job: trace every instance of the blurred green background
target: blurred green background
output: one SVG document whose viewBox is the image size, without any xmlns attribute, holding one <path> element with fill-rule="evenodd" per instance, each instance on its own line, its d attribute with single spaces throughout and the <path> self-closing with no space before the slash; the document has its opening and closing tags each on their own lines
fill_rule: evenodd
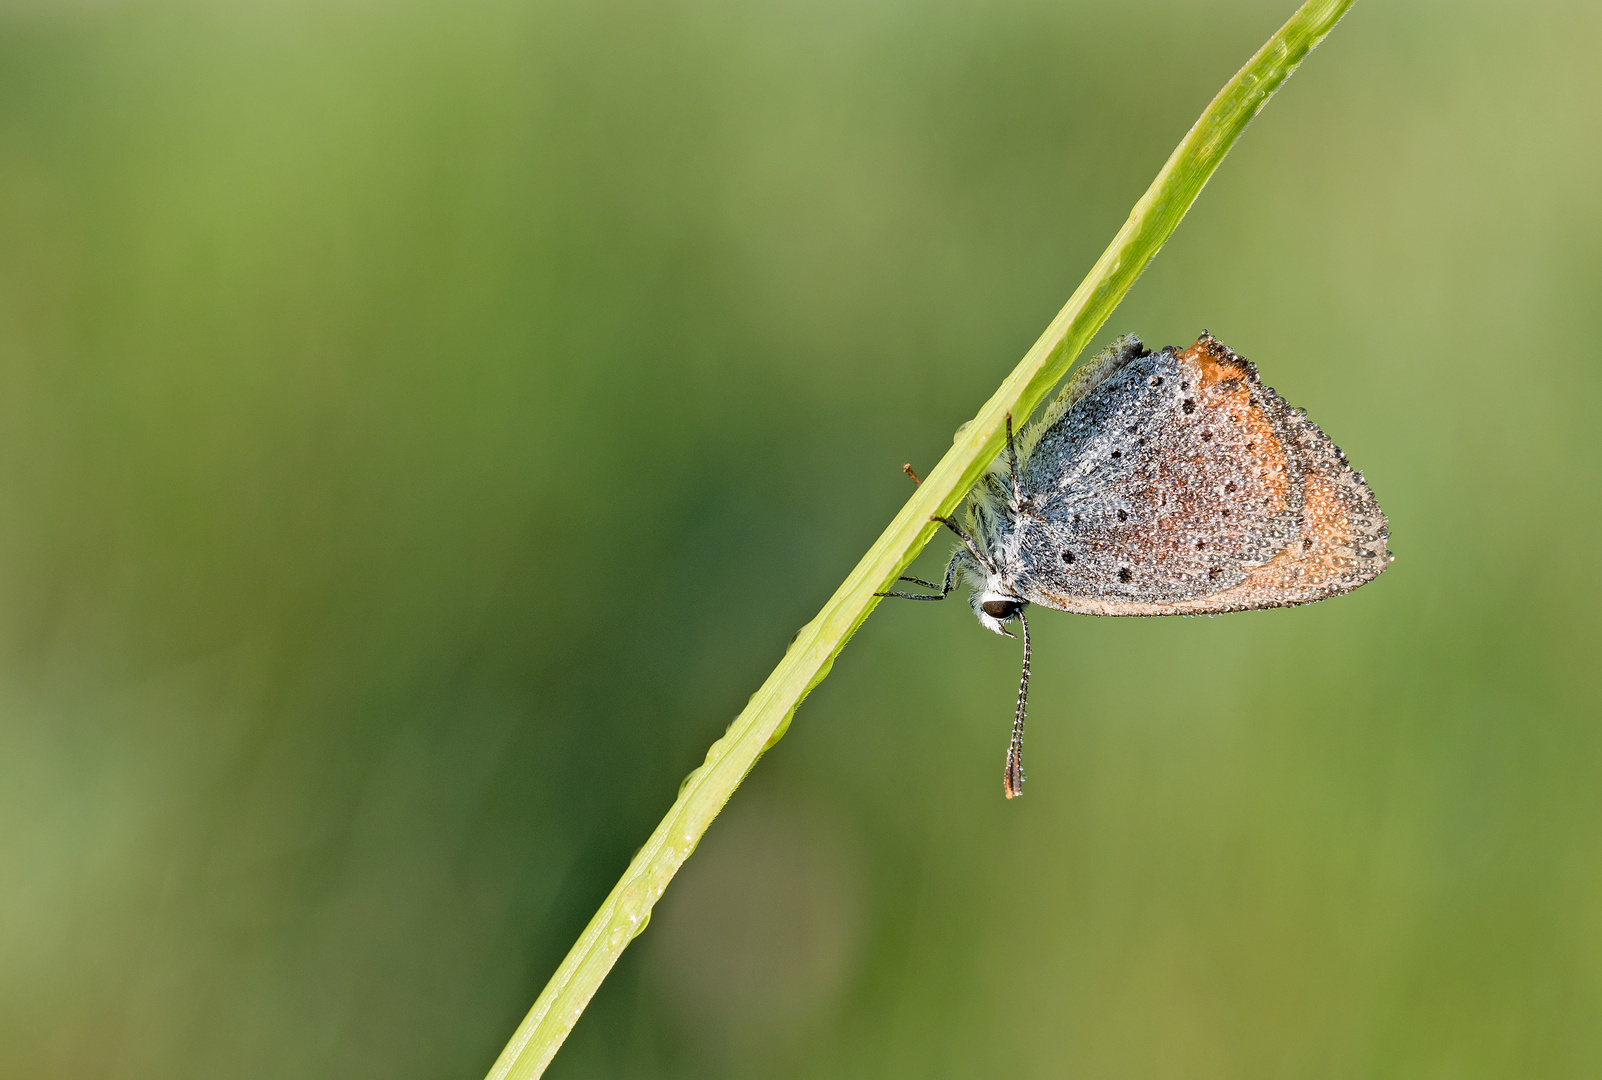
<svg viewBox="0 0 1602 1080">
<path fill-rule="evenodd" d="M 749 3 L 685 0 L 442 3 L 9 0 L 0 9 L 0 1075 L 36 1078 L 479 1077 L 706 748 L 908 495 L 903 460 L 927 469 L 1058 309 L 1203 105 L 1292 9 L 1290 1 Z M 1269 106 L 1105 332 L 1183 345 L 1209 327 L 1321 424 L 1366 472 L 1391 519 L 1396 564 L 1371 587 L 1313 608 L 1180 621 L 1037 617 L 1027 799 L 1006 804 L 999 784 L 1019 655 L 958 605 L 881 607 L 720 819 L 558 1055 L 551 1077 L 1569 1078 L 1602 1076 L 1602 569 L 1602 66 L 1602 7 L 1590 0 L 1509 4 L 1365 0 Z"/>
</svg>

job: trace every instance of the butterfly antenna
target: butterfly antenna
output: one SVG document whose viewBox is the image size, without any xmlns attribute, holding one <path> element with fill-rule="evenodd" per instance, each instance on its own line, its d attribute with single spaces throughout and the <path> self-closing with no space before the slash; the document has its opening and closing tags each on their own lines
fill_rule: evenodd
<svg viewBox="0 0 1602 1080">
<path fill-rule="evenodd" d="M 1026 618 L 1020 609 L 1018 617 L 1022 627 L 1023 649 L 1023 660 L 1017 707 L 1011 735 L 1004 776 L 1004 786 L 1006 797 L 1010 799 L 1021 796 L 1025 777 L 1022 764 L 1022 751 L 1031 660 L 1030 636 Z"/>
</svg>

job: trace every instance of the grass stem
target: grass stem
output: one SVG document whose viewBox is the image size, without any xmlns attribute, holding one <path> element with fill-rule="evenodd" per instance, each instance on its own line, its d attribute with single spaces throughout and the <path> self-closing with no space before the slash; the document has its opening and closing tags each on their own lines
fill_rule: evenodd
<svg viewBox="0 0 1602 1080">
<path fill-rule="evenodd" d="M 1092 270 L 1018 365 L 989 399 L 816 617 L 799 631 L 785 656 L 684 783 L 678 797 L 556 971 L 488 1074 L 489 1080 L 528 1080 L 541 1075 L 622 951 L 645 926 L 651 910 L 717 814 L 764 751 L 782 736 L 801 700 L 828 675 L 835 657 L 877 604 L 877 598 L 916 557 L 938 528 L 930 517 L 951 514 L 1004 443 L 1004 417 L 1026 418 L 1063 376 L 1173 232 L 1228 151 L 1273 94 L 1349 8 L 1354 0 L 1307 0 L 1219 92 L 1174 151 Z"/>
</svg>

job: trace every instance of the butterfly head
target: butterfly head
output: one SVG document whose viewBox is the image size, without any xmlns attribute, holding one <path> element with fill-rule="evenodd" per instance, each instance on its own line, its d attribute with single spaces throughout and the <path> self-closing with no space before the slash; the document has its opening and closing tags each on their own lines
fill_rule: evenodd
<svg viewBox="0 0 1602 1080">
<path fill-rule="evenodd" d="M 1019 617 L 1027 602 L 1022 599 L 995 587 L 994 583 L 987 583 L 985 587 L 975 591 L 970 600 L 981 625 L 995 633 L 1005 636 L 1012 636 L 1005 628 L 1006 624 Z"/>
</svg>

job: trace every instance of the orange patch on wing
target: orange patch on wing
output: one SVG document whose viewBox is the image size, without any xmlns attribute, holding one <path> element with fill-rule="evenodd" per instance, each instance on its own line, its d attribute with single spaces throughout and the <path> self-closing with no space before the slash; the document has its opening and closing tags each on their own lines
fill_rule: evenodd
<svg viewBox="0 0 1602 1080">
<path fill-rule="evenodd" d="M 1180 361 L 1195 365 L 1199 372 L 1199 388 L 1206 389 L 1218 383 L 1233 379 L 1247 379 L 1253 372 L 1249 364 L 1211 336 L 1204 334 L 1190 348 L 1179 354 Z"/>
<path fill-rule="evenodd" d="M 1209 598 L 1214 604 L 1249 607 L 1262 606 L 1269 597 L 1276 603 L 1298 603 L 1324 596 L 1342 581 L 1343 569 L 1336 561 L 1350 545 L 1353 529 L 1336 490 L 1327 477 L 1315 473 L 1307 476 L 1302 530 L 1274 559 L 1250 572 L 1244 581 L 1233 588 Z"/>
<path fill-rule="evenodd" d="M 1242 463 L 1257 481 L 1265 485 L 1274 501 L 1265 509 L 1276 513 L 1291 504 L 1292 480 L 1287 451 L 1271 418 L 1252 397 L 1250 365 L 1211 337 L 1203 336 L 1194 346 L 1179 355 L 1181 362 L 1194 373 L 1198 394 L 1198 407 L 1215 416 L 1220 432 L 1226 432 Z"/>
</svg>

